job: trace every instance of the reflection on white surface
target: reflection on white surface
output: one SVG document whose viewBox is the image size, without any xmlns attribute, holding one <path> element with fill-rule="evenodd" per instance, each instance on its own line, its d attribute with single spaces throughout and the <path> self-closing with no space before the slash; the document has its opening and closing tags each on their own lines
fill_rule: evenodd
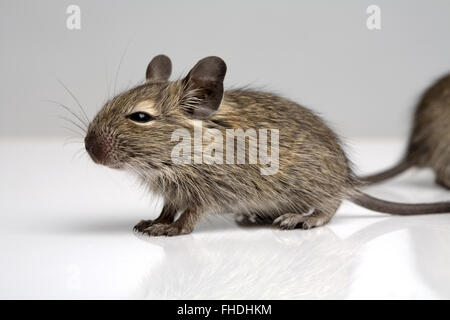
<svg viewBox="0 0 450 320">
<path fill-rule="evenodd" d="M 0 298 L 285 298 L 450 298 L 450 215 L 436 215 L 409 217 L 394 217 L 372 212 L 346 202 L 328 226 L 307 231 L 281 231 L 267 227 L 239 228 L 230 217 L 214 217 L 202 222 L 191 235 L 169 238 L 150 238 L 134 234 L 130 228 L 141 219 L 155 217 L 162 205 L 138 188 L 127 175 L 94 165 L 86 158 L 73 158 L 76 148 L 63 146 L 60 140 L 39 141 L 1 140 L 0 145 L 0 206 L 2 223 L 0 229 Z M 388 183 L 367 190 L 372 194 L 387 199 L 406 202 L 450 200 L 450 193 L 434 186 L 432 173 L 426 171 L 410 172 Z M 352 159 L 367 172 L 391 165 L 403 149 L 402 141 L 361 141 L 352 149 L 360 152 Z M 379 158 L 383 153 L 391 156 Z"/>
</svg>

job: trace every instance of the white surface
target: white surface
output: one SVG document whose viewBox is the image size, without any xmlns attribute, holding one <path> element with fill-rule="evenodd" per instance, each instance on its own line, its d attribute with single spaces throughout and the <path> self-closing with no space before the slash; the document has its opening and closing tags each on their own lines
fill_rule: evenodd
<svg viewBox="0 0 450 320">
<path fill-rule="evenodd" d="M 191 235 L 171 238 L 146 238 L 130 231 L 140 219 L 155 217 L 162 205 L 135 186 L 133 179 L 122 173 L 94 165 L 86 156 L 72 157 L 81 144 L 64 146 L 60 140 L 0 140 L 0 298 L 283 298 L 450 298 L 450 215 L 437 215 L 410 217 L 395 217 L 371 212 L 346 202 L 327 226 L 307 231 L 281 231 L 270 228 L 238 228 L 229 218 L 215 218 L 201 223 Z M 388 183 L 368 190 L 371 194 L 388 199 L 408 202 L 450 200 L 449 192 L 434 186 L 431 171 L 412 171 Z M 362 141 L 351 141 L 353 160 L 367 173 L 393 164 L 404 148 L 403 141 Z"/>
</svg>

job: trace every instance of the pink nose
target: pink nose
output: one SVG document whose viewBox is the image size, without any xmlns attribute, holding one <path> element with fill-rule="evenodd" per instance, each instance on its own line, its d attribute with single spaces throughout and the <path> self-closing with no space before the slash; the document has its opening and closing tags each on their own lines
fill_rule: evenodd
<svg viewBox="0 0 450 320">
<path fill-rule="evenodd" d="M 106 144 L 95 133 L 91 132 L 89 132 L 87 136 L 85 138 L 85 147 L 88 153 L 94 162 L 100 164 L 105 164 L 107 161 L 108 153 Z"/>
</svg>

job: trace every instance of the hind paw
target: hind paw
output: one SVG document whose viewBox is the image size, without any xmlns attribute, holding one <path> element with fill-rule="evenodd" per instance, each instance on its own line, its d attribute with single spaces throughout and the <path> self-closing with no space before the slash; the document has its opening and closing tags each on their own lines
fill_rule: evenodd
<svg viewBox="0 0 450 320">
<path fill-rule="evenodd" d="M 265 225 L 269 224 L 270 225 L 273 221 L 273 219 L 265 218 L 255 215 L 247 216 L 249 215 L 245 215 L 241 214 L 243 215 L 236 215 L 235 217 L 235 221 L 239 226 L 244 227 L 254 226 L 261 225 Z"/>
<path fill-rule="evenodd" d="M 306 230 L 323 225 L 329 221 L 329 219 L 320 215 L 310 214 L 312 215 L 305 216 L 301 214 L 293 213 L 295 214 L 287 213 L 289 214 L 284 214 L 275 219 L 273 223 L 276 226 L 280 229 L 285 230 L 289 230 L 298 228 Z"/>
</svg>

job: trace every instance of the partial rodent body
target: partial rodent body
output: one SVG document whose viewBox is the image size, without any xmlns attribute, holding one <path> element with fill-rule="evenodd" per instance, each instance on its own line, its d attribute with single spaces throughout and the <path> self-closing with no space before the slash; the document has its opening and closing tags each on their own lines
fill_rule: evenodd
<svg viewBox="0 0 450 320">
<path fill-rule="evenodd" d="M 400 162 L 392 168 L 380 173 L 362 178 L 365 182 L 372 183 L 379 182 L 392 177 L 414 166 L 425 168 L 431 168 L 435 172 L 436 183 L 450 190 L 450 74 L 436 81 L 423 95 L 415 111 L 413 125 L 406 154 Z"/>
<path fill-rule="evenodd" d="M 203 127 L 219 129 L 225 137 L 227 129 L 280 128 L 280 134 L 278 171 L 272 175 L 261 175 L 259 164 L 240 164 L 178 165 L 168 184 L 163 183 L 168 180 L 165 175 L 157 175 L 151 183 L 154 192 L 166 195 L 166 201 L 178 208 L 186 207 L 194 207 L 216 213 L 233 212 L 240 215 L 272 220 L 285 213 L 306 213 L 315 208 L 315 216 L 322 216 L 315 224 L 325 223 L 335 212 L 343 199 L 351 195 L 354 189 L 354 182 L 348 162 L 336 136 L 318 117 L 308 110 L 280 97 L 266 93 L 236 90 L 224 94 L 224 98 L 217 112 L 210 118 L 202 120 Z M 193 131 L 194 127 L 189 125 L 189 130 Z M 266 116 L 270 112 L 270 121 Z"/>
<path fill-rule="evenodd" d="M 164 56 L 156 56 L 148 66 L 146 83 L 121 94 L 107 103 L 91 123 L 86 138 L 86 148 L 95 162 L 115 168 L 123 168 L 135 172 L 150 190 L 162 196 L 165 204 L 161 215 L 155 220 L 142 221 L 134 228 L 149 235 L 174 235 L 190 233 L 199 219 L 207 213 L 233 213 L 240 217 L 240 223 L 254 222 L 271 223 L 283 229 L 303 228 L 307 229 L 325 224 L 331 219 L 345 198 L 367 207 L 384 212 L 406 214 L 450 212 L 450 203 L 415 205 L 405 205 L 386 202 L 366 196 L 359 191 L 359 183 L 355 177 L 337 136 L 319 117 L 309 110 L 289 100 L 269 93 L 245 90 L 223 91 L 223 81 L 227 67 L 220 58 L 210 57 L 200 60 L 183 80 L 168 82 L 171 69 L 170 60 Z M 172 151 L 178 142 L 172 139 L 172 133 L 181 128 L 192 133 L 198 125 L 201 120 L 202 129 L 217 129 L 225 136 L 228 129 L 257 129 L 262 128 L 279 130 L 277 169 L 275 174 L 261 175 L 262 164 L 177 163 L 173 162 Z M 274 147 L 268 138 L 268 152 Z M 179 211 L 181 216 L 175 221 L 175 216 Z"/>
</svg>

